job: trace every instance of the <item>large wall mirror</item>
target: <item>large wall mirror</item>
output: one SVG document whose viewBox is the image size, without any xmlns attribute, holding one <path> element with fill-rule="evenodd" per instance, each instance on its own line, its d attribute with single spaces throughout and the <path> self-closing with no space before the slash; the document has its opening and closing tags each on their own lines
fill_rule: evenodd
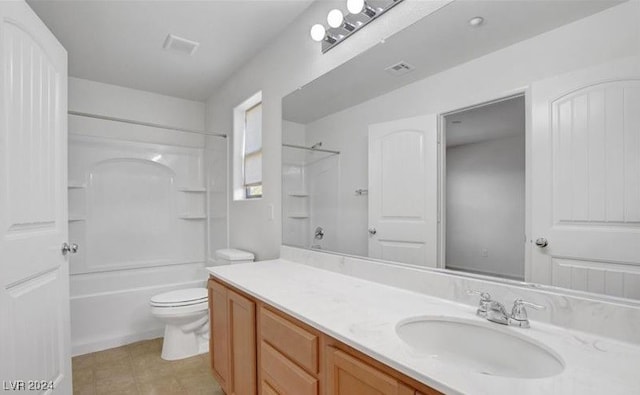
<svg viewBox="0 0 640 395">
<path fill-rule="evenodd" d="M 620 298 L 640 299 L 640 47 L 640 3 L 616 1 L 531 1 L 454 1 L 283 99 L 283 144 L 282 155 L 283 243 L 289 245 L 495 278 L 558 287 Z M 468 23 L 479 16 L 483 23 Z"/>
</svg>

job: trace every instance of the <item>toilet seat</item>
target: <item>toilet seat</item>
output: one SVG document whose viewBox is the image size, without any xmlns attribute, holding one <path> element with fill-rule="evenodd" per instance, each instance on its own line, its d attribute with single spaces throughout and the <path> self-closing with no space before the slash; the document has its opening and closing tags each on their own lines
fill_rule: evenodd
<svg viewBox="0 0 640 395">
<path fill-rule="evenodd" d="M 165 308 L 191 306 L 200 304 L 204 304 L 206 305 L 208 297 L 208 292 L 206 288 L 188 288 L 168 292 L 156 295 L 151 298 L 150 305 L 154 307 Z"/>
</svg>

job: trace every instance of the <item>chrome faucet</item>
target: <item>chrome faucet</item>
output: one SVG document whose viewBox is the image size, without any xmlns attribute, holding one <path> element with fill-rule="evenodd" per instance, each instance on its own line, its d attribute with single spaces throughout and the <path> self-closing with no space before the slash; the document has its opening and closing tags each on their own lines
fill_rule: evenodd
<svg viewBox="0 0 640 395">
<path fill-rule="evenodd" d="M 540 305 L 536 304 L 520 299 L 516 299 L 513 305 L 511 315 L 509 321 L 509 325 L 515 326 L 523 328 L 529 328 L 530 325 L 525 307 L 529 307 L 533 308 L 537 310 L 544 310 L 545 306 Z"/>
<path fill-rule="evenodd" d="M 489 293 L 472 290 L 468 290 L 467 294 L 476 294 L 480 295 L 480 302 L 476 314 L 481 317 L 485 318 L 491 322 L 523 328 L 529 328 L 530 325 L 525 307 L 530 307 L 539 310 L 545 309 L 545 306 L 540 305 L 525 301 L 519 298 L 515 300 L 510 314 L 508 314 L 504 305 L 497 301 L 492 300 Z"/>
<path fill-rule="evenodd" d="M 487 312 L 488 306 L 492 301 L 490 293 L 473 290 L 468 290 L 466 294 L 473 295 L 480 295 L 480 299 L 478 307 L 475 314 L 483 318 L 487 318 Z"/>
<path fill-rule="evenodd" d="M 502 303 L 495 301 L 491 301 L 488 306 L 487 315 L 486 317 L 489 321 L 505 325 L 509 325 L 509 315 L 508 315 L 505 307 Z"/>
</svg>

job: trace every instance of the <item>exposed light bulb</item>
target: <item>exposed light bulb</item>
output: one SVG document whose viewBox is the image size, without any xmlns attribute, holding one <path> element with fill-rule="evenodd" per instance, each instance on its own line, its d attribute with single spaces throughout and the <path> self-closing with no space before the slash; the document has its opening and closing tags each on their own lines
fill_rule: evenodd
<svg viewBox="0 0 640 395">
<path fill-rule="evenodd" d="M 365 6 L 365 1 L 363 0 L 347 0 L 347 7 L 348 11 L 352 14 L 357 14 L 361 13 Z"/>
<path fill-rule="evenodd" d="M 344 16 L 341 10 L 337 9 L 334 9 L 329 12 L 327 17 L 327 21 L 330 27 L 335 28 L 342 26 L 344 20 Z"/>
<path fill-rule="evenodd" d="M 310 33 L 311 37 L 314 41 L 320 42 L 324 39 L 326 34 L 326 30 L 324 26 L 320 24 L 316 24 L 311 27 Z"/>
</svg>

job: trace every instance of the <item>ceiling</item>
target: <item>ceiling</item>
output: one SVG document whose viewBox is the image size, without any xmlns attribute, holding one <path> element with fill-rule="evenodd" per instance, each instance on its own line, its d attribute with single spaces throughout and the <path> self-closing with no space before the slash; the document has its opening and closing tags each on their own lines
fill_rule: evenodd
<svg viewBox="0 0 640 395">
<path fill-rule="evenodd" d="M 598 12 L 622 2 L 614 0 L 539 0 L 517 1 L 476 1 L 456 0 L 398 33 L 376 46 L 285 97 L 283 101 L 283 119 L 305 124 L 342 110 L 452 67 Z M 416 68 L 412 72 L 399 76 L 389 74 L 385 69 L 403 60 Z M 472 28 L 467 22 L 475 16 L 485 17 L 485 22 L 480 28 Z"/>
<path fill-rule="evenodd" d="M 446 116 L 446 147 L 450 147 L 515 136 L 519 134 L 525 136 L 525 101 L 524 96 L 513 98 L 470 109 Z"/>
<path fill-rule="evenodd" d="M 52 0 L 26 0 L 68 51 L 70 76 L 199 101 L 206 100 L 234 71 L 260 51 L 308 7 L 312 0 L 275 0 L 143 1 L 77 0 L 70 1 Z M 198 49 L 192 56 L 167 51 L 163 49 L 165 39 L 169 33 L 201 43 Z"/>
</svg>

